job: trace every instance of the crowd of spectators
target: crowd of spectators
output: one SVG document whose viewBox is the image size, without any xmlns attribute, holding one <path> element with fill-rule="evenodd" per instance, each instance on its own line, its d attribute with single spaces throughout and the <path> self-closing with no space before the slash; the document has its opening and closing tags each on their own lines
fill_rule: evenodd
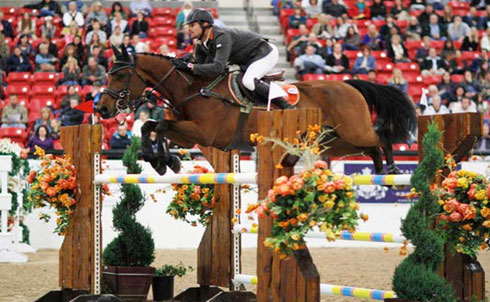
<svg viewBox="0 0 490 302">
<path fill-rule="evenodd" d="M 14 140 L 30 147 L 38 145 L 44 148 L 59 148 L 59 126 L 76 125 L 89 121 L 89 115 L 75 108 L 80 104 L 87 101 L 98 101 L 102 90 L 107 83 L 107 72 L 112 65 L 113 57 L 111 46 L 124 47 L 131 53 L 154 52 L 169 56 L 180 56 L 192 50 L 193 46 L 187 26 L 183 26 L 184 20 L 193 8 L 193 4 L 187 0 L 181 8 L 153 7 L 148 0 L 133 0 L 126 7 L 119 2 L 102 3 L 98 1 L 91 3 L 76 0 L 64 2 L 53 0 L 42 0 L 41 2 L 20 7 L 0 7 L 0 106 L 3 110 L 0 131 L 0 137 L 19 134 Z M 104 142 L 107 148 L 125 148 L 130 142 L 134 117 L 130 115 L 124 127 L 115 122 L 104 122 L 105 128 Z M 163 118 L 164 111 L 149 104 L 141 108 L 136 115 L 136 119 Z M 141 121 L 137 121 L 134 135 L 141 135 Z M 217 12 L 213 8 L 212 13 L 217 17 Z"/>
</svg>

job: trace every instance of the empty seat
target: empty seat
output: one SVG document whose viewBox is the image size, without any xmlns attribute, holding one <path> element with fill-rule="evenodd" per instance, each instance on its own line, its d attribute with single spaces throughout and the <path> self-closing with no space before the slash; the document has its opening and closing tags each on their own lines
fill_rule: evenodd
<svg viewBox="0 0 490 302">
<path fill-rule="evenodd" d="M 35 72 L 32 77 L 32 81 L 34 86 L 39 85 L 55 85 L 58 80 L 58 76 L 57 73 L 51 72 Z"/>
<path fill-rule="evenodd" d="M 55 98 L 56 94 L 56 88 L 54 85 L 44 84 L 40 84 L 38 85 L 34 85 L 32 88 L 32 93 L 33 97 L 50 97 Z"/>
<path fill-rule="evenodd" d="M 31 73 L 29 72 L 11 72 L 8 74 L 7 81 L 10 85 L 11 84 L 17 83 L 30 85 L 31 79 Z"/>
<path fill-rule="evenodd" d="M 28 135 L 25 129 L 21 128 L 0 128 L 0 138 L 9 138 L 14 142 L 21 144 L 22 146 L 25 145 L 27 138 Z"/>
<path fill-rule="evenodd" d="M 19 96 L 23 96 L 29 98 L 31 93 L 30 92 L 30 86 L 27 82 L 27 84 L 21 83 L 12 83 L 7 86 L 7 95 L 15 94 L 15 95 Z"/>
</svg>

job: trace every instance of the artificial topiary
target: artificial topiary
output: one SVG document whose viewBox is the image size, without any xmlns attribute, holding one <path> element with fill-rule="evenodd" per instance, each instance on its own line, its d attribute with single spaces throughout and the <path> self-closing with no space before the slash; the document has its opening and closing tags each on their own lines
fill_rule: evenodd
<svg viewBox="0 0 490 302">
<path fill-rule="evenodd" d="M 442 152 L 438 148 L 442 135 L 435 124 L 429 124 L 427 132 L 424 136 L 422 142 L 424 153 L 424 160 L 420 162 L 411 179 L 411 185 L 419 193 L 419 201 L 412 206 L 402 224 L 401 230 L 403 234 L 415 247 L 414 252 L 410 255 L 396 268 L 393 280 L 393 289 L 399 298 L 414 301 L 449 302 L 456 301 L 453 288 L 437 275 L 437 269 L 444 259 L 444 241 L 433 229 L 435 216 L 438 212 L 438 197 L 431 192 L 431 184 L 434 180 L 437 170 L 443 166 L 444 160 Z"/>
<path fill-rule="evenodd" d="M 148 266 L 154 261 L 154 242 L 150 230 L 146 228 L 136 221 L 136 213 L 140 210 L 143 205 L 145 199 L 138 184 L 122 184 L 121 187 L 122 194 L 121 201 L 113 210 L 113 227 L 121 233 L 112 241 L 108 244 L 103 253 L 103 260 L 105 265 L 114 266 L 132 266 L 143 267 Z M 127 169 L 127 174 L 137 174 L 141 173 L 141 167 L 137 162 L 137 153 L 141 146 L 141 142 L 139 138 L 133 137 L 130 145 L 127 149 L 123 157 L 123 164 Z"/>
</svg>

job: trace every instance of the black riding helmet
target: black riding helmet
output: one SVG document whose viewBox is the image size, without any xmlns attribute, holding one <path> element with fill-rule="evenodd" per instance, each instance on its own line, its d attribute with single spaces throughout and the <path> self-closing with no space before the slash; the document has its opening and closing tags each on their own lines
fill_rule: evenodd
<svg viewBox="0 0 490 302">
<path fill-rule="evenodd" d="M 188 24 L 192 23 L 197 22 L 201 25 L 202 28 L 208 28 L 212 26 L 214 22 L 214 18 L 210 12 L 204 9 L 195 9 L 188 15 L 184 24 Z M 206 21 L 208 24 L 207 26 L 203 25 Z"/>
</svg>

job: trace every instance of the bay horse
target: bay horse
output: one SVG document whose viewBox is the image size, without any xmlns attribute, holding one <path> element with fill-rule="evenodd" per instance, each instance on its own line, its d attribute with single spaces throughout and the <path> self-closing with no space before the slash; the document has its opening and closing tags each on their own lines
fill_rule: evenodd
<svg viewBox="0 0 490 302">
<path fill-rule="evenodd" d="M 102 118 L 110 118 L 123 111 L 136 110 L 138 105 L 147 100 L 145 89 L 151 87 L 165 98 L 178 119 L 145 123 L 142 129 L 143 139 L 142 149 L 145 160 L 150 161 L 159 174 L 164 174 L 166 170 L 165 163 L 169 164 L 170 155 L 158 152 L 158 156 L 152 157 L 154 151 L 148 142 L 150 131 L 156 131 L 158 137 L 164 141 L 165 137 L 186 148 L 192 148 L 195 144 L 225 149 L 234 138 L 235 131 L 239 125 L 240 107 L 225 100 L 232 100 L 226 77 L 213 88 L 211 93 L 203 93 L 202 88 L 210 84 L 216 78 L 197 77 L 191 74 L 175 69 L 171 62 L 172 58 L 148 53 L 129 54 L 123 46 L 121 51 L 113 47 L 116 59 L 110 72 L 108 85 L 98 103 L 96 109 Z M 399 173 L 393 159 L 392 144 L 407 140 L 416 128 L 416 117 L 413 103 L 397 88 L 359 80 L 337 81 L 317 80 L 293 83 L 298 87 L 301 99 L 298 108 L 316 107 L 321 108 L 323 124 L 335 130 L 335 137 L 325 155 L 330 156 L 340 156 L 362 153 L 371 157 L 377 174 L 384 174 L 382 156 L 384 152 L 389 175 Z M 251 145 L 250 134 L 257 132 L 257 110 L 253 109 L 243 132 L 243 140 Z M 377 119 L 372 123 L 373 110 Z M 163 162 L 157 157 L 167 156 Z"/>
</svg>

